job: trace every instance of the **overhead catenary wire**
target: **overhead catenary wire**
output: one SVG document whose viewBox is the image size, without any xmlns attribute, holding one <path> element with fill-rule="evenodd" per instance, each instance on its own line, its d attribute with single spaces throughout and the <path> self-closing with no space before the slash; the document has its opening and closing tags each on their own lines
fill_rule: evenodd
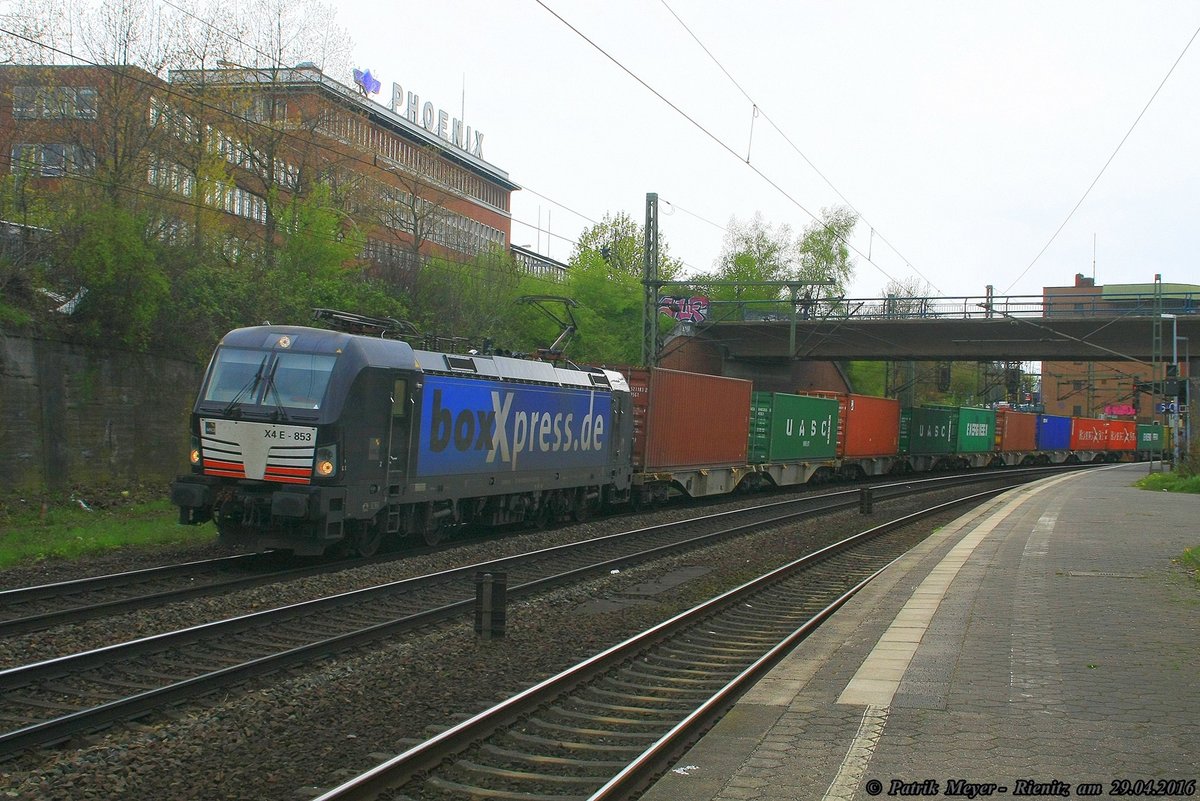
<svg viewBox="0 0 1200 801">
<path fill-rule="evenodd" d="M 1029 264 L 1012 282 L 1002 293 L 1007 294 L 1033 267 L 1047 251 L 1081 206 L 1104 174 L 1140 122 L 1200 33 L 1200 27 L 1197 27 L 1185 45 L 1116 147 L 1082 195 L 1046 243 Z"/>
<path fill-rule="evenodd" d="M 543 0 L 534 0 L 538 5 L 579 37 L 703 134 L 721 149 L 742 163 L 793 205 L 836 236 L 839 241 L 891 281 L 898 280 L 881 266 L 867 258 L 863 252 L 844 237 L 836 233 L 823 220 L 778 183 L 755 165 L 744 161 L 742 156 L 732 147 L 672 101 L 579 29 L 546 4 Z"/>
<path fill-rule="evenodd" d="M 725 67 L 710 49 L 671 7 L 665 0 L 660 0 L 663 6 L 746 99 L 752 105 L 751 142 L 753 137 L 753 119 L 762 116 L 787 144 L 864 223 L 868 225 L 872 232 L 872 237 L 877 236 L 939 295 L 944 293 L 892 245 L 865 216 L 800 149 L 786 132 L 782 130 L 749 93 Z M 866 259 L 871 264 L 871 253 L 869 249 Z M 750 162 L 749 145 L 745 162 Z"/>
</svg>

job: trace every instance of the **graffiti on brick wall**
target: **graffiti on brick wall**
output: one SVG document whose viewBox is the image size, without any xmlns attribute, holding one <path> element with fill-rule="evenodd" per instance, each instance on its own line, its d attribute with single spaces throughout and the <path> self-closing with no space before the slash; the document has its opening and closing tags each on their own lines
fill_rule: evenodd
<svg viewBox="0 0 1200 801">
<path fill-rule="evenodd" d="M 658 303 L 658 311 L 682 322 L 701 323 L 707 319 L 709 311 L 709 298 L 704 296 L 660 296 Z"/>
</svg>

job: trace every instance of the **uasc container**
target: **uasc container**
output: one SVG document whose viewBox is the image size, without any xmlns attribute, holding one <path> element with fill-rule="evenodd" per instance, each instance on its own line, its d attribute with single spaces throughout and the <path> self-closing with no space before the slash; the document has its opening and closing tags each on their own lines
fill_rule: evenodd
<svg viewBox="0 0 1200 801">
<path fill-rule="evenodd" d="M 753 463 L 797 461 L 834 458 L 837 449 L 838 401 L 832 398 L 805 396 L 783 393 L 753 392 L 750 415 L 749 461 Z"/>
<path fill-rule="evenodd" d="M 996 411 L 996 450 L 1000 452 L 1030 452 L 1037 449 L 1036 438 L 1038 415 L 1005 409 Z"/>
<path fill-rule="evenodd" d="M 996 415 L 994 411 L 989 409 L 935 405 L 928 405 L 922 408 L 944 411 L 955 418 L 954 429 L 954 440 L 951 452 L 968 453 L 991 452 L 994 448 L 995 426 Z"/>
<path fill-rule="evenodd" d="M 1039 415 L 1037 427 L 1037 449 L 1046 451 L 1069 450 L 1071 446 L 1072 418 L 1064 416 L 1050 415 Z"/>
<path fill-rule="evenodd" d="M 868 458 L 894 456 L 899 452 L 900 402 L 895 399 L 848 393 L 809 392 L 813 396 L 835 398 L 839 405 L 838 415 L 839 429 L 837 440 L 837 456 L 843 458 Z"/>
<path fill-rule="evenodd" d="M 649 472 L 746 464 L 749 434 L 749 417 L 752 383 L 744 380 L 663 369 L 632 368 L 625 371 L 630 384 L 634 410 L 634 465 L 636 469 Z"/>
<path fill-rule="evenodd" d="M 899 432 L 899 452 L 914 455 L 937 455 L 954 453 L 957 446 L 957 436 L 958 418 L 957 409 L 946 407 L 916 407 L 903 409 L 901 413 Z"/>
</svg>

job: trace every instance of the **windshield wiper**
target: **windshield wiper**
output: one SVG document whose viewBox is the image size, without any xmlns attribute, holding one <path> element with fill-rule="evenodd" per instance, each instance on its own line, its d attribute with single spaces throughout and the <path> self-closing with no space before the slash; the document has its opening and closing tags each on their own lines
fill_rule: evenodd
<svg viewBox="0 0 1200 801">
<path fill-rule="evenodd" d="M 253 378 L 237 392 L 223 411 L 223 415 L 231 417 L 238 408 L 244 395 L 248 392 L 252 395 L 256 389 L 261 379 L 267 361 L 271 354 L 267 353 L 263 358 Z"/>
<path fill-rule="evenodd" d="M 276 412 L 277 419 L 282 419 L 287 422 L 289 419 L 274 381 L 276 371 L 279 364 L 278 358 L 273 364 L 270 372 L 266 380 L 266 389 L 273 399 L 276 407 Z"/>
</svg>

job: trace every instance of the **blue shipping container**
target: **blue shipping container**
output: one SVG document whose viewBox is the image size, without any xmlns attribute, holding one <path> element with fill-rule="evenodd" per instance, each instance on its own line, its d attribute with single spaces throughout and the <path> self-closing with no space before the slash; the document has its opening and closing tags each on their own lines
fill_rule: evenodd
<svg viewBox="0 0 1200 801">
<path fill-rule="evenodd" d="M 1036 444 L 1039 450 L 1070 450 L 1071 422 L 1071 417 L 1048 415 L 1039 415 L 1038 419 Z"/>
</svg>

